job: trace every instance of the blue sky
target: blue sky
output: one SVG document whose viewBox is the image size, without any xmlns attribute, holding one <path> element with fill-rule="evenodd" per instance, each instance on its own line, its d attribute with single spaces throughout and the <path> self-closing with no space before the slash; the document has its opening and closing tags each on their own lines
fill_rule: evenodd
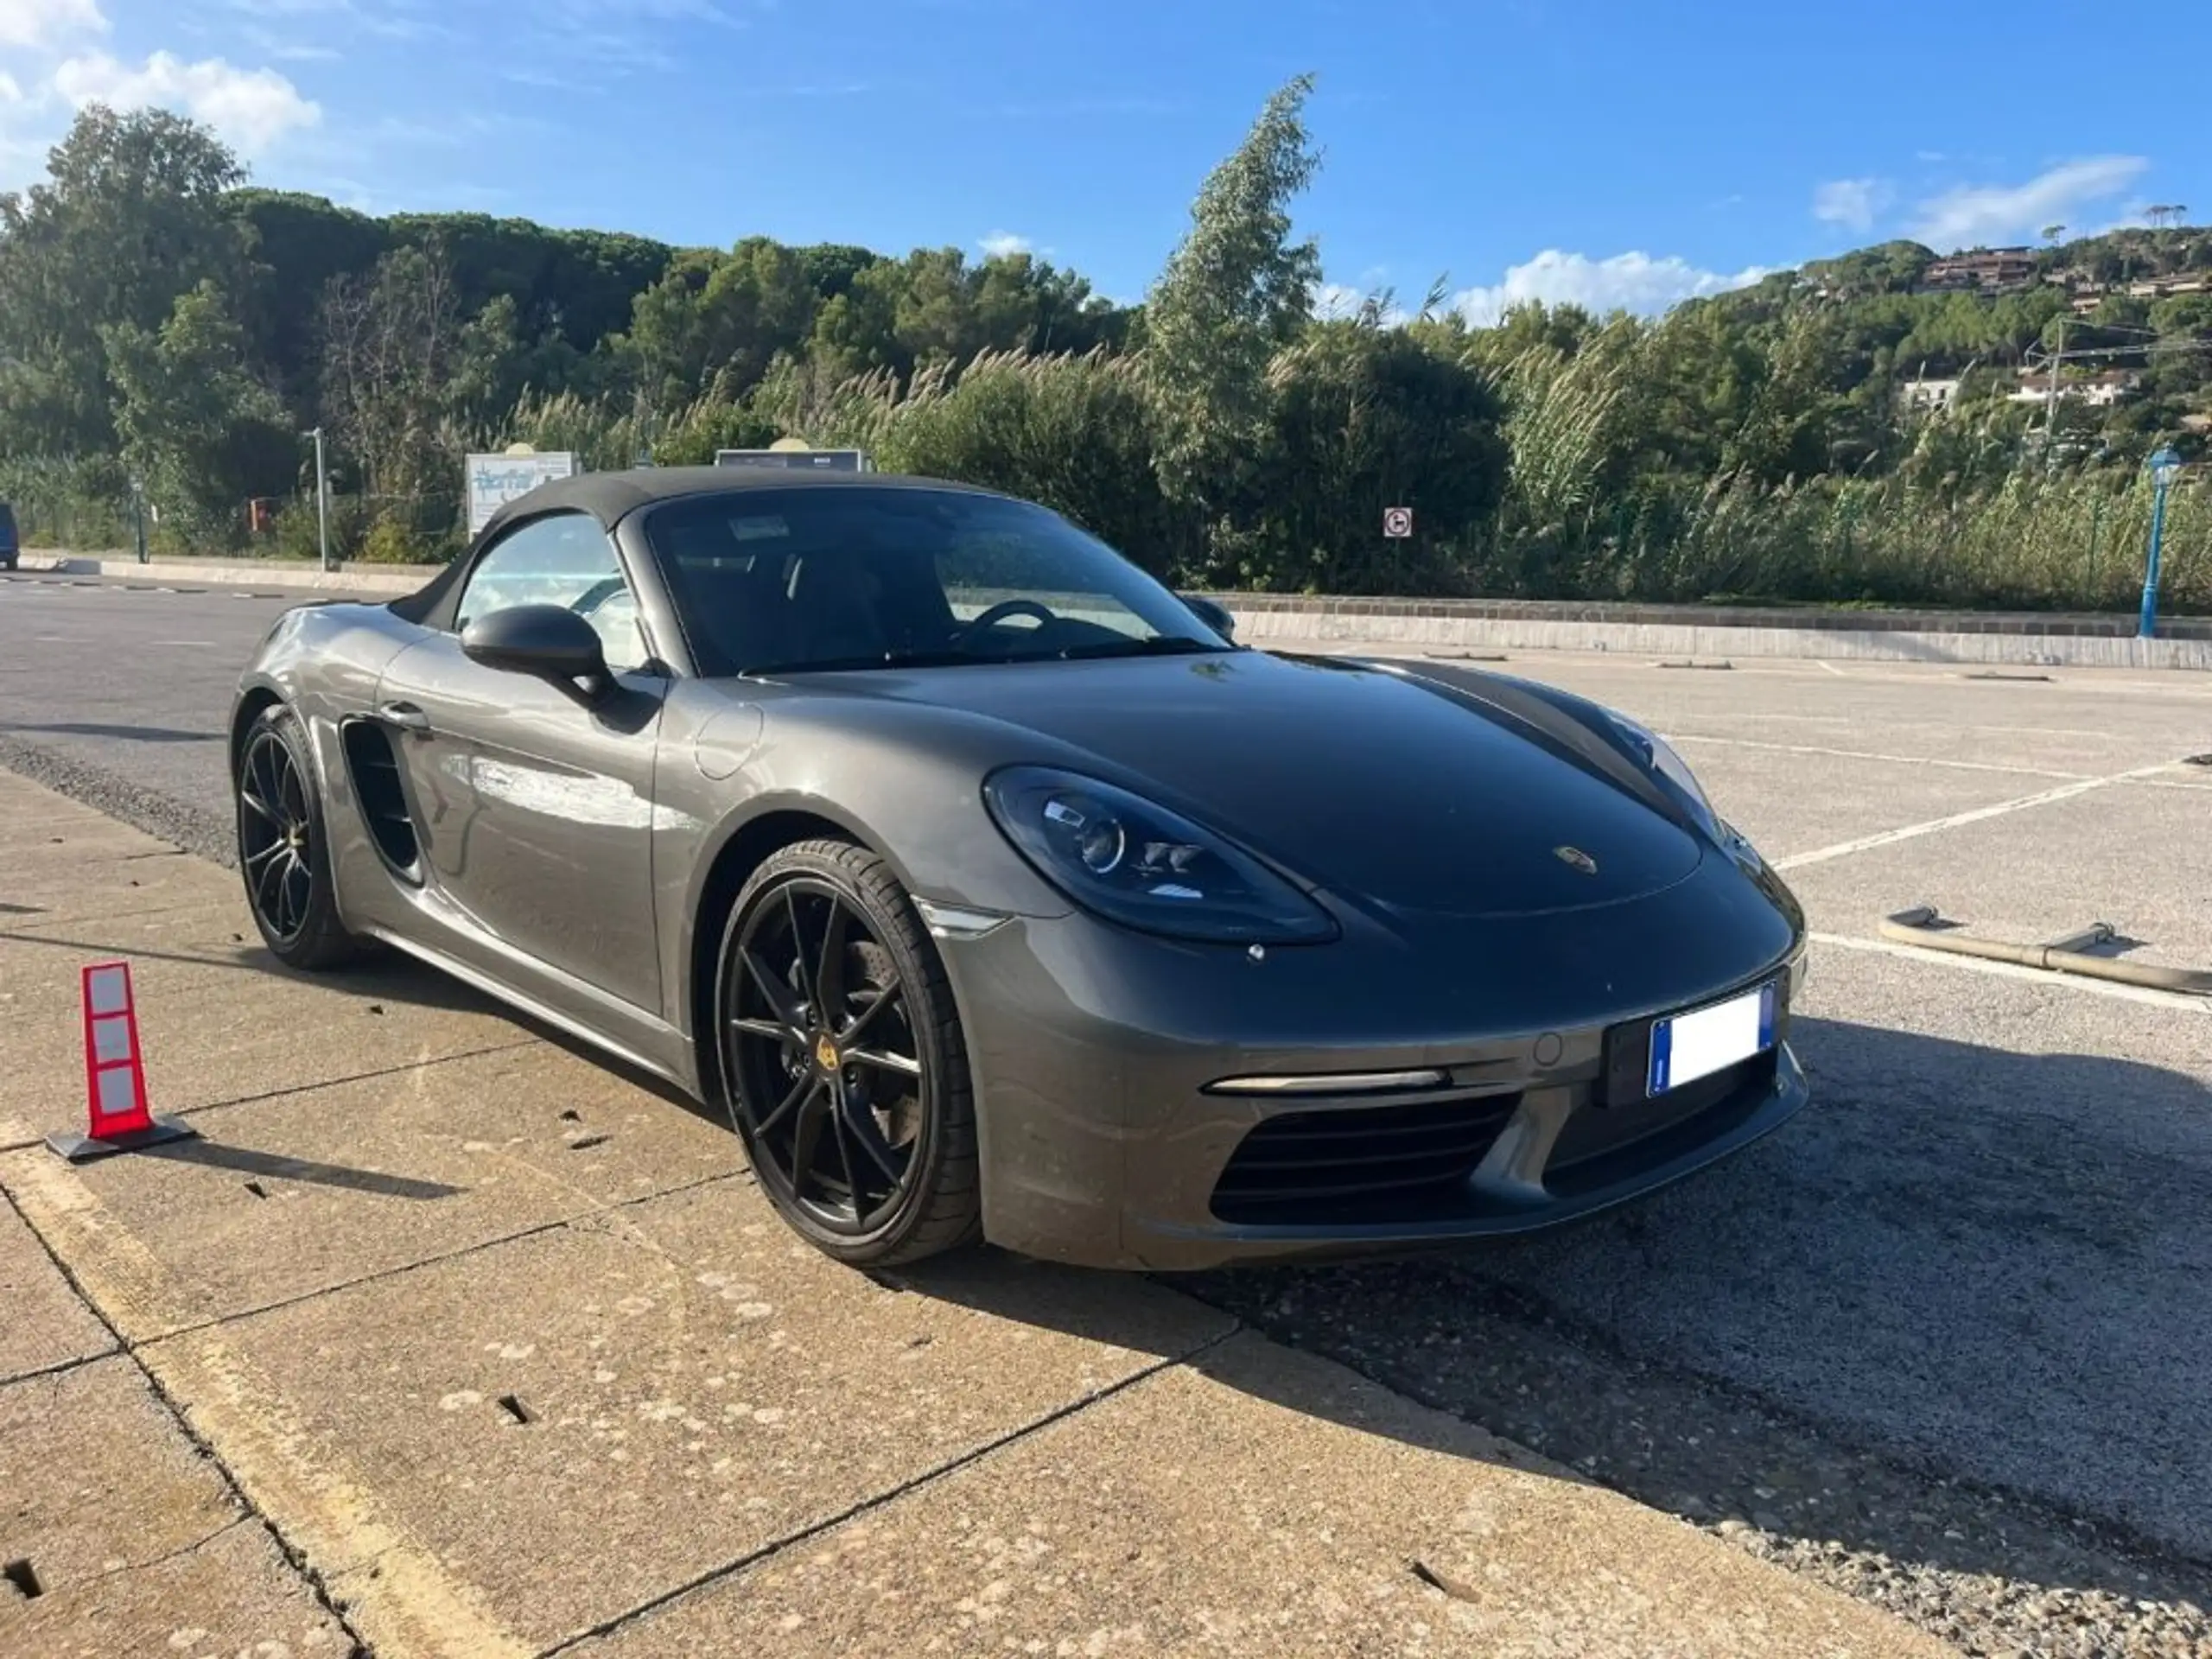
<svg viewBox="0 0 2212 1659">
<path fill-rule="evenodd" d="M 1873 0 L 1847 7 L 1748 0 L 1354 3 L 1354 0 L 0 0 L 0 187 L 29 182 L 73 107 L 92 99 L 184 108 L 222 130 L 267 184 L 314 190 L 369 210 L 465 208 L 719 245 L 757 232 L 792 241 L 1033 248 L 1124 301 L 1140 297 L 1183 227 L 1194 189 L 1275 86 L 1304 69 L 1320 77 L 1310 118 L 1326 159 L 1300 226 L 1319 237 L 1332 283 L 1418 297 L 1441 274 L 1477 315 L 1523 295 L 1652 308 L 1776 268 L 1900 233 L 1947 246 L 2031 238 L 2048 222 L 2099 231 L 2171 201 L 2212 219 L 2212 163 L 2188 69 L 2212 48 L 2212 10 L 2164 8 L 2152 54 L 2089 28 L 2078 5 Z"/>
</svg>

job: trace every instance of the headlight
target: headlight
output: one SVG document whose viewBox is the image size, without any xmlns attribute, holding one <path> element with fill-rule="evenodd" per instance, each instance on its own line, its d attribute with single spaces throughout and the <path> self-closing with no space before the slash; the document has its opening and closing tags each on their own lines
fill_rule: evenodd
<svg viewBox="0 0 2212 1659">
<path fill-rule="evenodd" d="M 993 817 L 1016 848 L 1052 883 L 1086 909 L 1135 929 L 1175 938 L 1236 944 L 1319 942 L 1336 937 L 1335 923 L 1312 899 L 1251 855 L 1179 816 L 1109 784 L 1050 768 L 1015 766 L 991 775 L 983 789 Z"/>
<path fill-rule="evenodd" d="M 1716 842 L 1740 840 L 1720 819 L 1686 761 L 1665 740 L 1628 716 L 1609 710 L 1607 715 L 1618 732 L 1642 760 L 1677 796 Z"/>
</svg>

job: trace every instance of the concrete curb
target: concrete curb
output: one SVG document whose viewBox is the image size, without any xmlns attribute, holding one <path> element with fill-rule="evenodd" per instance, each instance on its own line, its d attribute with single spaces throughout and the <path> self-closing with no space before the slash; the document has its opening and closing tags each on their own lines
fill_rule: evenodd
<svg viewBox="0 0 2212 1659">
<path fill-rule="evenodd" d="M 1232 605 L 1240 639 L 1255 645 L 1351 644 L 1370 647 L 1431 650 L 1506 649 L 1599 652 L 1699 658 L 1773 658 L 1993 665 L 2212 670 L 2212 640 L 1981 632 L 1758 627 L 1370 614 L 1336 615 L 1267 610 L 1247 611 Z"/>
<path fill-rule="evenodd" d="M 22 569 L 63 575 L 178 583 L 399 594 L 415 592 L 433 577 L 441 567 L 348 563 L 327 573 L 311 564 L 291 561 L 262 560 L 226 561 L 155 558 L 142 563 L 129 554 L 55 554 L 42 556 L 25 552 L 21 562 Z"/>
<path fill-rule="evenodd" d="M 1502 649 L 1611 652 L 1673 657 L 1820 658 L 1947 664 L 2212 670 L 2212 623 L 2190 617 L 2175 625 L 2195 637 L 2142 640 L 2121 631 L 2124 619 L 1907 612 L 1884 619 L 1866 613 L 1585 605 L 1578 603 L 1302 599 L 1287 595 L 1212 594 L 1236 616 L 1239 638 L 1253 644 L 1339 644 L 1433 650 Z M 22 568 L 58 574 L 156 582 L 398 595 L 414 592 L 434 576 L 440 567 L 347 564 L 330 572 L 293 561 L 154 558 L 143 564 L 127 554 L 62 554 L 42 557 L 25 553 Z"/>
</svg>

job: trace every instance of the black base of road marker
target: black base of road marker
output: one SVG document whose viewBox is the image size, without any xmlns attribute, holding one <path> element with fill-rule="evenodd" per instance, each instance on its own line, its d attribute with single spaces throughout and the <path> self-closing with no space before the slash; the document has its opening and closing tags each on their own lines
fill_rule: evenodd
<svg viewBox="0 0 2212 1659">
<path fill-rule="evenodd" d="M 175 1118 L 154 1116 L 149 1128 L 100 1140 L 75 1132 L 53 1134 L 45 1140 L 49 1150 L 70 1163 L 77 1164 L 197 1136 L 197 1130 Z"/>
</svg>

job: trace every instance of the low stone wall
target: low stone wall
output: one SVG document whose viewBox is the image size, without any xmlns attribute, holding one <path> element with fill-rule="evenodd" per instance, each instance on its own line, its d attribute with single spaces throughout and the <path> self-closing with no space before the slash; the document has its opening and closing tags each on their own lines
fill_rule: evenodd
<svg viewBox="0 0 2212 1659">
<path fill-rule="evenodd" d="M 1238 638 L 1249 643 L 1440 652 L 1521 649 L 1606 652 L 1703 659 L 1771 657 L 2033 667 L 2070 666 L 2212 670 L 2212 617 L 2162 620 L 2157 639 L 2137 639 L 2134 616 L 1615 604 L 1485 600 L 1421 601 L 1221 593 L 1211 594 L 1236 618 Z M 304 561 L 156 559 L 142 564 L 127 553 L 51 554 L 26 550 L 22 568 L 184 585 L 227 585 L 394 595 L 413 592 L 436 574 L 437 567 L 351 563 L 327 573 Z"/>
</svg>

